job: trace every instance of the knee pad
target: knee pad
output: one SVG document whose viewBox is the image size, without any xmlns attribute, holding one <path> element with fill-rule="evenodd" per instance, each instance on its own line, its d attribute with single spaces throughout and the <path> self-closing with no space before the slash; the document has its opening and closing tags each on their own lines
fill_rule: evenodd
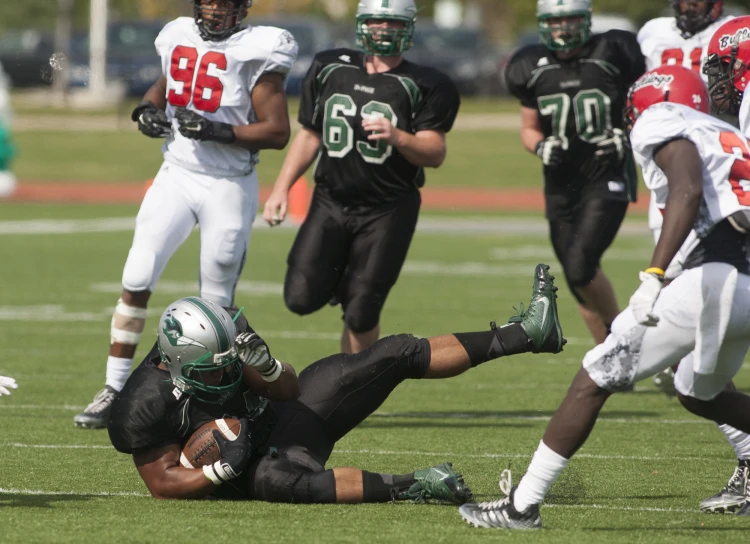
<svg viewBox="0 0 750 544">
<path fill-rule="evenodd" d="M 333 294 L 313 287 L 307 276 L 290 268 L 287 274 L 284 285 L 284 300 L 287 307 L 290 311 L 302 316 L 310 314 L 320 309 L 329 301 Z"/>
<path fill-rule="evenodd" d="M 287 453 L 283 452 L 275 455 L 267 455 L 259 462 L 254 472 L 253 493 L 255 499 L 271 502 L 300 503 L 334 503 L 336 499 L 335 486 L 335 479 L 332 470 L 323 471 L 322 465 L 309 466 L 292 461 Z"/>
<path fill-rule="evenodd" d="M 362 291 L 347 298 L 344 309 L 344 320 L 348 328 L 355 333 L 362 333 L 367 332 L 375 328 L 378 324 L 381 311 L 386 297 L 371 291 Z"/>
<path fill-rule="evenodd" d="M 130 345 L 136 345 L 140 342 L 143 332 L 147 315 L 147 309 L 135 307 L 125 303 L 119 298 L 111 322 L 111 343 L 116 343 Z"/>
<path fill-rule="evenodd" d="M 156 270 L 156 255 L 151 249 L 132 247 L 129 252 L 123 272 L 122 283 L 123 287 L 128 291 L 137 292 L 151 290 L 158 279 L 155 274 Z"/>
<path fill-rule="evenodd" d="M 591 261 L 580 248 L 569 248 L 561 264 L 562 264 L 567 282 L 572 291 L 576 287 L 586 286 L 594 279 L 599 263 Z"/>
<path fill-rule="evenodd" d="M 218 242 L 214 247 L 214 259 L 217 264 L 224 267 L 229 267 L 238 263 L 242 260 L 246 252 L 246 243 L 241 229 L 228 229 L 219 233 L 219 238 Z"/>
</svg>

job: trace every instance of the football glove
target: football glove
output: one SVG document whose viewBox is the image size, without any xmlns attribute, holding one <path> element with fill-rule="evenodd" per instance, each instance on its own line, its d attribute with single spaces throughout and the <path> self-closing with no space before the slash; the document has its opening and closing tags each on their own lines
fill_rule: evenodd
<svg viewBox="0 0 750 544">
<path fill-rule="evenodd" d="M 545 166 L 550 167 L 556 167 L 563 163 L 564 153 L 561 140 L 552 136 L 540 141 L 537 145 L 535 151 L 537 155 L 542 161 Z"/>
<path fill-rule="evenodd" d="M 664 278 L 656 274 L 641 271 L 639 276 L 642 283 L 630 299 L 629 305 L 637 322 L 643 325 L 652 327 L 657 325 L 660 318 L 653 313 L 653 308 L 663 286 Z"/>
<path fill-rule="evenodd" d="M 220 452 L 221 458 L 212 464 L 203 466 L 203 471 L 207 478 L 217 485 L 239 476 L 249 463 L 252 450 L 250 438 L 248 432 L 248 421 L 244 418 L 240 420 L 240 428 L 236 439 L 232 440 L 227 439 L 216 428 L 212 433 Z"/>
<path fill-rule="evenodd" d="M 0 396 L 7 395 L 9 396 L 11 394 L 10 389 L 17 389 L 17 385 L 15 379 L 8 377 L 0 376 Z"/>
<path fill-rule="evenodd" d="M 240 360 L 247 366 L 256 369 L 264 380 L 268 382 L 273 382 L 281 375 L 283 368 L 281 364 L 271 356 L 269 347 L 263 339 L 256 333 L 245 332 L 236 337 L 235 344 L 239 354 Z"/>
<path fill-rule="evenodd" d="M 169 136 L 172 132 L 172 126 L 164 111 L 158 108 L 151 101 L 144 101 L 133 110 L 131 115 L 131 119 L 138 124 L 138 128 L 140 132 L 152 138 L 163 138 Z"/>
<path fill-rule="evenodd" d="M 211 121 L 190 110 L 182 108 L 176 111 L 175 116 L 178 121 L 179 126 L 178 131 L 186 138 L 203 141 L 213 141 L 225 144 L 230 144 L 234 142 L 236 138 L 234 133 L 233 126 L 227 123 Z"/>
<path fill-rule="evenodd" d="M 616 128 L 609 131 L 607 138 L 595 144 L 597 148 L 594 154 L 596 158 L 610 165 L 619 165 L 624 159 L 629 147 L 629 141 L 623 130 Z"/>
</svg>

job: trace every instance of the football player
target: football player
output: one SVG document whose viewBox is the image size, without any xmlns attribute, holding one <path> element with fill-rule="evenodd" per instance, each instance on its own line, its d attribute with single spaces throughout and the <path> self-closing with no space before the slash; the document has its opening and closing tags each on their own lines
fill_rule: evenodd
<svg viewBox="0 0 750 544">
<path fill-rule="evenodd" d="M 614 30 L 591 36 L 592 0 L 538 0 L 537 17 L 542 44 L 529 45 L 515 53 L 506 68 L 505 79 L 510 91 L 521 103 L 521 139 L 526 150 L 537 155 L 543 164 L 544 191 L 552 245 L 564 271 L 570 290 L 578 302 L 580 312 L 596 343 L 601 343 L 619 310 L 612 286 L 600 267 L 600 259 L 613 240 L 626 213 L 629 199 L 635 199 L 636 176 L 620 113 L 624 105 L 628 87 L 646 70 L 635 35 L 629 32 Z"/>
<path fill-rule="evenodd" d="M 679 361 L 692 352 L 692 364 L 680 363 L 675 376 L 675 386 L 683 406 L 696 415 L 750 432 L 750 397 L 726 388 L 741 367 L 750 343 L 750 263 L 747 233 L 735 225 L 750 215 L 750 203 L 739 182 L 750 158 L 750 145 L 735 127 L 709 115 L 709 98 L 704 82 L 696 72 L 680 66 L 663 66 L 644 74 L 629 91 L 627 117 L 634 125 L 630 139 L 647 187 L 657 193 L 657 203 L 665 207 L 664 226 L 648 269 L 640 273 L 641 284 L 631 298 L 629 306 L 618 316 L 606 341 L 589 351 L 563 402 L 552 419 L 520 485 L 512 488 L 508 477 L 502 483 L 509 496 L 501 500 L 462 507 L 460 513 L 468 522 L 484 527 L 539 529 L 542 523 L 539 511 L 541 502 L 570 459 L 586 441 L 608 396 Z M 667 286 L 663 286 L 664 272 L 693 228 L 700 242 L 686 260 L 683 273 Z"/>
<path fill-rule="evenodd" d="M 8 377 L 0 376 L 0 396 L 7 395 L 8 397 L 11 393 L 10 389 L 17 389 L 17 384 L 15 379 Z"/>
<path fill-rule="evenodd" d="M 201 240 L 199 289 L 201 297 L 229 307 L 232 303 L 237 282 L 245 261 L 258 202 L 258 182 L 255 167 L 260 149 L 282 149 L 289 140 L 290 130 L 284 87 L 286 77 L 297 55 L 297 44 L 289 32 L 273 27 L 242 25 L 251 0 L 193 0 L 194 17 L 181 17 L 166 25 L 155 41 L 163 73 L 131 115 L 144 136 L 167 139 L 163 146 L 164 162 L 146 194 L 137 217 L 133 242 L 122 274 L 123 291 L 113 314 L 105 387 L 74 421 L 78 427 L 106 428 L 111 403 L 128 376 L 145 323 L 148 300 L 169 259 L 199 223 Z"/>
<path fill-rule="evenodd" d="M 311 364 L 297 377 L 292 366 L 274 360 L 267 345 L 235 311 L 196 297 L 183 298 L 169 305 L 159 319 L 157 344 L 130 377 L 113 404 L 109 429 L 110 440 L 119 452 L 130 454 L 151 495 L 158 498 L 200 498 L 208 495 L 294 503 L 352 503 L 436 499 L 461 504 L 471 498 L 471 491 L 448 463 L 402 475 L 372 473 L 358 468 L 324 469 L 336 443 L 377 409 L 399 383 L 407 379 L 438 379 L 456 376 L 478 365 L 500 357 L 527 352 L 559 353 L 565 343 L 558 318 L 554 280 L 548 273 L 549 266 L 539 264 L 535 270 L 531 302 L 527 311 L 511 318 L 507 325 L 483 331 L 420 339 L 408 334 L 385 337 L 358 354 L 335 354 Z M 181 466 L 181 446 L 204 424 L 223 417 L 242 418 L 238 439 L 231 441 L 214 432 L 222 458 L 201 470 Z"/>
<path fill-rule="evenodd" d="M 439 168 L 446 156 L 445 133 L 451 129 L 459 107 L 459 95 L 453 82 L 439 71 L 407 61 L 401 55 L 411 47 L 417 11 L 414 0 L 361 0 L 357 6 L 356 27 L 359 50 L 335 49 L 317 54 L 306 77 L 299 112 L 300 131 L 295 137 L 264 210 L 264 217 L 272 226 L 285 220 L 289 188 L 315 162 L 315 188 L 308 214 L 290 250 L 284 288 L 285 305 L 293 312 L 303 316 L 316 311 L 330 301 L 340 302 L 343 310 L 342 353 L 357 353 L 378 339 L 380 315 L 389 291 L 396 282 L 410 246 L 421 202 L 419 188 L 425 184 L 425 168 Z"/>
</svg>

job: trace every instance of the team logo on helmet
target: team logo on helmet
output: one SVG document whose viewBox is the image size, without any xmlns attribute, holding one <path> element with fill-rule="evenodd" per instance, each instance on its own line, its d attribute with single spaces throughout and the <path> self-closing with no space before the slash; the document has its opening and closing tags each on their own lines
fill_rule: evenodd
<svg viewBox="0 0 750 544">
<path fill-rule="evenodd" d="M 674 81 L 674 76 L 669 74 L 648 73 L 642 77 L 634 84 L 633 89 L 634 91 L 648 86 L 652 86 L 658 89 L 667 86 Z"/>
<path fill-rule="evenodd" d="M 731 46 L 736 45 L 742 42 L 750 40 L 750 28 L 744 27 L 745 28 L 738 29 L 735 34 L 731 35 L 727 34 L 723 35 L 719 38 L 719 45 L 720 49 L 725 49 Z"/>
<path fill-rule="evenodd" d="M 208 349 L 205 345 L 197 341 L 184 336 L 183 333 L 183 329 L 181 323 L 174 316 L 168 315 L 164 322 L 164 327 L 162 330 L 169 343 L 173 346 L 196 346 Z"/>
</svg>

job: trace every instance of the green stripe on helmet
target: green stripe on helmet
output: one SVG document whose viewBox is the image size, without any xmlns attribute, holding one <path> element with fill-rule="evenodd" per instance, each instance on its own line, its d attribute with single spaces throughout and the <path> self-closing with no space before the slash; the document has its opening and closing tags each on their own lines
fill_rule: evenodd
<svg viewBox="0 0 750 544">
<path fill-rule="evenodd" d="M 217 334 L 217 338 L 219 345 L 219 354 L 229 350 L 232 345 L 226 330 L 220 319 L 216 315 L 202 300 L 196 297 L 189 297 L 184 300 L 190 302 L 204 313 L 211 322 Z"/>
</svg>

